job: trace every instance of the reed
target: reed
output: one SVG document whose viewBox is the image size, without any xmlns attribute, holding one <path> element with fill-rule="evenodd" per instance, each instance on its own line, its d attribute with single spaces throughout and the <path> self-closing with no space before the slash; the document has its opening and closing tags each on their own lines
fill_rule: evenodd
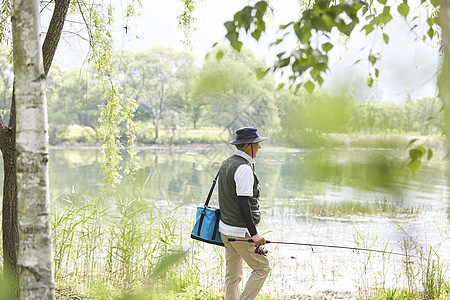
<svg viewBox="0 0 450 300">
<path fill-rule="evenodd" d="M 181 250 L 177 231 L 177 227 L 180 223 L 177 216 L 181 206 L 171 207 L 170 200 L 163 205 L 149 201 L 141 201 L 140 192 L 135 186 L 131 185 L 130 189 L 125 192 L 112 195 L 92 194 L 88 189 L 59 197 L 53 201 L 52 218 L 53 239 L 55 258 L 55 276 L 58 287 L 71 287 L 83 293 L 92 293 L 100 295 L 105 292 L 114 295 L 118 295 L 147 286 L 154 286 L 158 283 L 163 286 L 162 282 L 177 282 L 170 268 L 181 263 L 185 260 L 185 251 Z M 183 287 L 186 276 L 178 274 L 178 281 Z M 163 264 L 169 264 L 163 273 L 160 269 Z M 178 256 L 173 256 L 174 253 L 183 254 Z M 190 284 L 196 284 L 195 280 Z"/>
<path fill-rule="evenodd" d="M 320 217 L 333 217 L 358 216 L 376 216 L 395 217 L 402 215 L 415 216 L 426 209 L 422 207 L 405 208 L 384 198 L 382 199 L 377 199 L 372 202 L 368 202 L 345 200 L 335 202 L 323 201 L 305 201 L 297 203 L 298 209 L 309 216 Z"/>
<path fill-rule="evenodd" d="M 401 246 L 405 257 L 403 260 L 403 271 L 397 279 L 404 278 L 405 284 L 400 284 L 400 286 L 382 287 L 375 290 L 369 299 L 384 300 L 401 300 L 405 299 L 410 300 L 442 300 L 450 298 L 450 284 L 446 280 L 447 276 L 448 266 L 445 266 L 437 251 L 428 245 L 422 245 L 416 240 L 410 236 L 399 226 L 400 231 L 401 229 L 405 235 L 402 240 Z"/>
</svg>

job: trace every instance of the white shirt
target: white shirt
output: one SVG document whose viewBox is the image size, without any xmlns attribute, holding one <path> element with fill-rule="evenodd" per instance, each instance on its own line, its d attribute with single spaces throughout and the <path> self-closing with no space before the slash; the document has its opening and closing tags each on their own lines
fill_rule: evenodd
<svg viewBox="0 0 450 300">
<path fill-rule="evenodd" d="M 237 169 L 234 176 L 234 179 L 236 183 L 236 192 L 237 196 L 253 196 L 253 191 L 254 177 L 252 167 L 247 164 L 241 164 Z M 237 227 L 228 225 L 224 223 L 220 219 L 219 228 L 219 232 L 220 232 L 226 235 L 240 237 L 244 237 L 248 231 L 246 227 Z M 254 159 L 244 152 L 237 149 L 233 154 L 244 158 L 253 166 L 255 162 Z"/>
</svg>

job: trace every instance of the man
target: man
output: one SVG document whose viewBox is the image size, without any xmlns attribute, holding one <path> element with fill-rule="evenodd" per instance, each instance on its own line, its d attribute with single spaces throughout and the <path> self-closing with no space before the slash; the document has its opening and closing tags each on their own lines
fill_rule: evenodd
<svg viewBox="0 0 450 300">
<path fill-rule="evenodd" d="M 229 143 L 236 146 L 235 153 L 223 162 L 219 171 L 218 191 L 219 205 L 221 212 L 221 218 L 219 229 L 226 251 L 225 300 L 239 300 L 255 299 L 270 271 L 269 262 L 266 256 L 254 253 L 255 246 L 265 245 L 265 239 L 257 232 L 256 225 L 260 222 L 259 199 L 259 182 L 254 170 L 254 159 L 260 148 L 259 142 L 266 139 L 258 135 L 256 127 L 245 127 L 237 130 L 235 139 Z M 242 293 L 240 295 L 239 286 L 243 273 L 243 260 L 253 269 Z M 246 239 L 252 239 L 254 244 L 243 242 L 229 242 L 227 238 Z"/>
</svg>

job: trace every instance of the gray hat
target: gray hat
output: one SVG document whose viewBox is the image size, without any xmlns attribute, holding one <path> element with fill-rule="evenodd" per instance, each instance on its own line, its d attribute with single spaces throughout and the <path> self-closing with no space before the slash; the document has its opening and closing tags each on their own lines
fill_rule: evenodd
<svg viewBox="0 0 450 300">
<path fill-rule="evenodd" d="M 236 136 L 234 140 L 229 141 L 230 144 L 234 145 L 251 143 L 255 143 L 260 142 L 266 139 L 266 138 L 259 135 L 256 127 L 245 127 L 238 129 L 236 132 Z"/>
</svg>

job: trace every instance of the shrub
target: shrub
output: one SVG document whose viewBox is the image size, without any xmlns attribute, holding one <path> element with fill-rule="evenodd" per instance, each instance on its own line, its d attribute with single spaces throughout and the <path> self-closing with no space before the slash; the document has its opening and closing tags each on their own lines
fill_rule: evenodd
<svg viewBox="0 0 450 300">
<path fill-rule="evenodd" d="M 77 124 L 57 129 L 55 134 L 56 140 L 61 142 L 68 143 L 95 143 L 97 140 L 97 136 L 96 131 L 92 128 L 87 126 L 77 125 Z"/>
</svg>

